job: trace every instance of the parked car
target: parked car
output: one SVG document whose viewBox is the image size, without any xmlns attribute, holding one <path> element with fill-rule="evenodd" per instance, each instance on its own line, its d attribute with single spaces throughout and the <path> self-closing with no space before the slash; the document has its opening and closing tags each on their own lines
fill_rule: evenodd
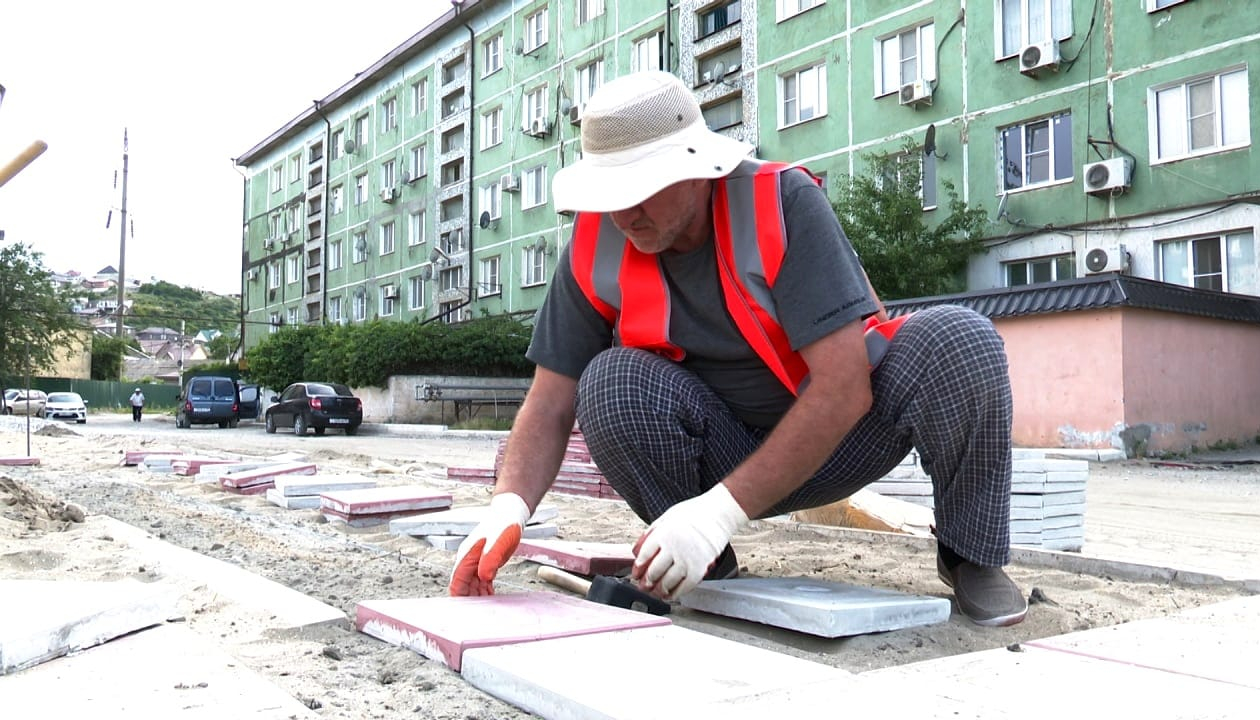
<svg viewBox="0 0 1260 720">
<path fill-rule="evenodd" d="M 79 393 L 71 392 L 54 392 L 48 394 L 43 416 L 47 419 L 73 419 L 79 424 L 87 423 L 86 402 Z"/>
<path fill-rule="evenodd" d="M 180 403 L 176 415 L 176 425 L 180 428 L 188 428 L 195 424 L 206 424 L 217 423 L 220 428 L 236 427 L 239 420 L 239 394 L 235 380 L 229 377 L 207 376 L 195 376 L 188 380 L 180 396 Z"/>
<path fill-rule="evenodd" d="M 28 391 L 24 389 L 11 388 L 4 391 L 3 413 L 9 415 L 28 415 L 42 417 L 47 400 L 47 396 L 43 391 L 32 389 Z"/>
<path fill-rule="evenodd" d="M 265 428 L 267 433 L 274 433 L 278 427 L 292 427 L 295 435 L 305 435 L 308 428 L 312 428 L 316 435 L 323 435 L 328 427 L 340 428 L 348 435 L 354 435 L 362 422 L 362 401 L 354 395 L 347 386 L 337 383 L 313 382 L 299 382 L 286 387 L 280 395 L 271 399 L 273 403 L 265 412 Z"/>
</svg>

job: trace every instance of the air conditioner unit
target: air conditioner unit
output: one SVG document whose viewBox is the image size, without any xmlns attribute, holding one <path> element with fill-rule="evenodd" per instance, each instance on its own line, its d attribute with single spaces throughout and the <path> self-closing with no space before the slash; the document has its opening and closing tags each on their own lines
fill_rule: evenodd
<svg viewBox="0 0 1260 720">
<path fill-rule="evenodd" d="M 397 301 L 399 298 L 399 292 L 395 289 L 391 289 L 383 295 L 383 299 L 391 301 Z"/>
<path fill-rule="evenodd" d="M 251 268 L 248 272 L 248 279 L 252 281 L 258 279 L 259 275 L 259 270 L 256 268 Z"/>
<path fill-rule="evenodd" d="M 1097 162 L 1086 164 L 1083 169 L 1084 189 L 1087 194 L 1114 194 L 1122 191 L 1130 186 L 1132 178 L 1133 164 L 1131 158 L 1123 156 Z"/>
<path fill-rule="evenodd" d="M 380 193 L 381 202 L 390 203 L 395 199 L 396 193 L 395 188 L 391 186 L 382 189 Z"/>
<path fill-rule="evenodd" d="M 264 249 L 269 250 L 273 249 L 275 246 L 275 240 L 272 238 L 268 238 L 263 241 L 263 245 Z"/>
<path fill-rule="evenodd" d="M 499 182 L 502 191 L 509 192 L 519 191 L 519 178 L 514 174 L 508 173 L 501 176 Z"/>
<path fill-rule="evenodd" d="M 1123 244 L 1089 247 L 1085 254 L 1083 264 L 1084 274 L 1095 274 L 1111 272 L 1125 273 L 1129 268 L 1129 256 Z"/>
<path fill-rule="evenodd" d="M 1060 60 L 1059 45 L 1058 40 L 1051 40 L 1029 45 L 1021 50 L 1019 57 L 1019 68 L 1021 73 L 1035 77 L 1041 70 L 1057 70 Z"/>
<path fill-rule="evenodd" d="M 916 80 L 916 81 L 902 85 L 899 92 L 899 103 L 904 106 L 927 105 L 931 105 L 932 99 L 932 92 L 930 84 L 924 80 Z"/>
<path fill-rule="evenodd" d="M 713 73 L 710 69 L 709 71 L 704 71 L 701 76 L 701 81 L 704 85 L 713 82 L 714 77 Z"/>
<path fill-rule="evenodd" d="M 545 118 L 533 118 L 525 129 L 527 134 L 534 137 L 543 137 L 549 134 L 551 129 L 550 124 Z"/>
<path fill-rule="evenodd" d="M 580 105 L 574 104 L 569 110 L 568 117 L 569 115 L 569 121 L 573 124 L 580 124 L 582 111 Z"/>
</svg>

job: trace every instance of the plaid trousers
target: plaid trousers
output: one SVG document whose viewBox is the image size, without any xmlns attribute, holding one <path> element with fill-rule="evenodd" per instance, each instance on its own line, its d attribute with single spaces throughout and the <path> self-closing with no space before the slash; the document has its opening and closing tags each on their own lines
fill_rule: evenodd
<svg viewBox="0 0 1260 720">
<path fill-rule="evenodd" d="M 873 405 L 813 477 L 763 515 L 769 517 L 836 501 L 887 475 L 914 447 L 933 483 L 938 540 L 978 565 L 999 566 L 1009 563 L 1012 403 L 1007 363 L 1002 340 L 989 320 L 966 308 L 936 305 L 913 314 L 901 327 L 872 375 Z M 594 462 L 640 518 L 649 523 L 674 504 L 705 492 L 725 477 L 763 442 L 769 431 L 744 424 L 715 393 L 694 374 L 675 363 L 647 351 L 618 347 L 601 352 L 585 369 L 578 384 L 577 418 Z"/>
</svg>

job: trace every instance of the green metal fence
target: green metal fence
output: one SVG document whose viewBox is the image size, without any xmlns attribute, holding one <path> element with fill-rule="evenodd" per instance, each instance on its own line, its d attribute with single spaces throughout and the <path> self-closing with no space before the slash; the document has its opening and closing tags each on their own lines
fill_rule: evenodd
<svg viewBox="0 0 1260 720">
<path fill-rule="evenodd" d="M 138 386 L 146 397 L 145 409 L 175 409 L 180 390 L 177 386 L 165 384 L 86 380 L 81 379 L 32 377 L 30 381 L 30 387 L 48 392 L 66 391 L 75 392 L 81 395 L 87 403 L 89 412 L 106 410 L 130 408 L 129 397 Z M 9 384 L 4 387 L 24 387 L 23 381 L 16 384 Z"/>
</svg>

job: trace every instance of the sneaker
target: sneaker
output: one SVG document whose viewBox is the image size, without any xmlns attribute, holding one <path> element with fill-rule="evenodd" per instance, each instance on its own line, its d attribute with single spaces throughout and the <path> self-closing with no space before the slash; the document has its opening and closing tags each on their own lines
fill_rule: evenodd
<svg viewBox="0 0 1260 720">
<path fill-rule="evenodd" d="M 738 561 L 732 546 L 728 544 L 705 575 L 703 579 L 707 581 L 712 580 L 720 580 L 731 579 L 737 577 L 739 572 Z"/>
<path fill-rule="evenodd" d="M 1018 588 L 1009 578 L 1001 568 L 980 566 L 965 560 L 951 570 L 947 569 L 939 554 L 937 560 L 939 578 L 954 591 L 960 611 L 978 625 L 996 627 L 1013 625 L 1023 620 L 1027 611 L 1027 601 Z"/>
</svg>

